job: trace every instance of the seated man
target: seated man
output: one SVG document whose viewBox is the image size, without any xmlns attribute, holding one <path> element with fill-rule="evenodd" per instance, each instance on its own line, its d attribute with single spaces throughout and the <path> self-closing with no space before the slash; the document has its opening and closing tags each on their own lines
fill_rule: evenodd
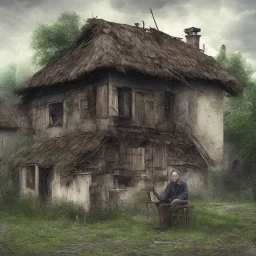
<svg viewBox="0 0 256 256">
<path fill-rule="evenodd" d="M 171 181 L 167 186 L 164 195 L 160 196 L 158 194 L 155 189 L 156 188 L 153 188 L 153 192 L 159 200 L 161 205 L 161 203 L 171 203 L 171 209 L 170 208 L 170 206 L 159 207 L 160 223 L 160 229 L 164 230 L 168 228 L 168 224 L 169 220 L 168 211 L 169 210 L 175 210 L 174 209 L 176 205 L 187 204 L 188 202 L 188 188 L 186 182 L 180 181 L 178 171 L 172 171 L 171 174 Z"/>
</svg>

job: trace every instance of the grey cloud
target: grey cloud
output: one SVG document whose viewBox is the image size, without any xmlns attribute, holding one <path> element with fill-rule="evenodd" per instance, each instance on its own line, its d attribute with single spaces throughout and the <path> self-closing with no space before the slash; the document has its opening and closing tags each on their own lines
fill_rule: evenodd
<svg viewBox="0 0 256 256">
<path fill-rule="evenodd" d="M 227 32 L 226 37 L 230 39 L 230 41 L 235 40 L 239 42 L 240 44 L 240 48 L 239 50 L 246 53 L 252 58 L 256 59 L 256 46 L 255 48 L 256 42 L 255 30 L 256 24 L 256 5 L 254 9 L 255 10 L 245 13 L 244 14 L 241 19 L 231 26 L 231 27 Z"/>
<path fill-rule="evenodd" d="M 256 0 L 215 0 L 211 1 L 203 0 L 187 0 L 183 1 L 173 0 L 128 0 L 109 0 L 113 7 L 125 13 L 133 11 L 135 13 L 149 14 L 149 8 L 152 8 L 158 18 L 159 17 L 171 20 L 172 14 L 175 14 L 175 17 L 180 17 L 179 21 L 176 20 L 175 23 L 182 23 L 183 19 L 189 17 L 193 20 L 193 17 L 204 17 L 204 11 L 211 11 L 216 15 L 216 19 L 220 18 L 220 11 L 224 9 L 229 10 L 237 19 L 222 27 L 216 29 L 220 31 L 219 38 L 212 34 L 206 34 L 213 31 L 212 28 L 208 29 L 205 25 L 206 20 L 201 19 L 202 36 L 208 39 L 208 43 L 217 50 L 222 43 L 226 43 L 228 51 L 240 51 L 255 61 L 256 61 L 256 36 L 254 36 L 256 24 Z M 211 26 L 214 27 L 215 23 L 214 19 L 211 21 L 207 21 L 207 26 Z"/>
<path fill-rule="evenodd" d="M 160 9 L 169 4 L 178 4 L 182 1 L 176 0 L 170 0 L 172 1 L 166 0 L 157 0 L 159 1 L 153 0 L 140 0 L 142 1 L 132 0 L 128 1 L 124 0 L 111 0 L 110 2 L 114 8 L 123 9 L 138 8 L 143 9 L 141 10 L 151 8 Z M 186 2 L 188 1 L 183 1 L 183 3 Z"/>
<path fill-rule="evenodd" d="M 119 9 L 123 11 L 132 10 L 136 10 L 142 12 L 148 12 L 148 9 L 151 8 L 156 10 L 160 9 L 169 8 L 169 12 L 176 11 L 184 10 L 196 12 L 202 8 L 217 8 L 221 5 L 221 0 L 210 1 L 200 0 L 146 0 L 128 0 L 130 1 L 124 0 L 110 0 L 111 5 L 115 8 Z M 180 16 L 185 16 L 183 15 L 187 13 L 180 13 Z"/>
<path fill-rule="evenodd" d="M 108 10 L 101 9 L 101 3 L 109 2 L 111 8 L 120 13 L 119 19 L 125 18 L 119 22 L 132 24 L 136 21 L 145 20 L 147 24 L 152 21 L 152 26 L 154 26 L 149 9 L 152 8 L 156 17 L 158 24 L 161 30 L 161 25 L 180 26 L 185 28 L 184 20 L 188 24 L 202 27 L 202 39 L 205 38 L 209 46 L 218 50 L 221 44 L 225 43 L 228 50 L 232 51 L 239 50 L 245 53 L 256 61 L 256 50 L 254 49 L 256 44 L 256 37 L 254 37 L 254 29 L 256 26 L 256 15 L 252 12 L 256 10 L 256 1 L 244 0 L 145 0 L 50 0 L 0 0 L 0 34 L 4 35 L 0 41 L 0 52 L 15 48 L 19 48 L 19 38 L 28 40 L 26 45 L 29 45 L 29 37 L 38 23 L 48 23 L 57 19 L 60 13 L 67 10 L 85 14 L 86 12 L 90 17 L 92 12 L 102 18 L 107 18 L 104 16 Z M 222 31 L 221 35 L 215 36 L 214 33 L 215 19 L 205 21 L 206 17 L 203 12 L 210 10 L 219 20 L 219 11 L 224 7 L 237 16 L 237 21 L 232 24 L 225 23 L 224 27 L 216 28 L 216 30 Z M 98 2 L 99 9 L 94 9 L 90 11 L 91 5 Z M 236 46 L 232 43 L 235 41 L 239 43 Z M 113 15 L 112 21 L 117 21 Z M 196 20 L 198 25 L 194 24 L 194 20 Z M 81 17 L 85 19 L 89 17 Z"/>
<path fill-rule="evenodd" d="M 176 0 L 139 0 L 141 1 L 135 0 L 128 0 L 130 1 L 124 0 L 110 0 L 110 4 L 111 4 L 113 8 L 117 9 L 123 12 L 131 11 L 136 12 L 145 13 L 149 13 L 149 9 L 152 8 L 154 12 L 155 11 L 160 11 L 161 9 L 161 15 L 166 16 L 167 12 L 169 12 L 169 13 L 173 11 L 183 10 L 184 12 L 184 8 L 187 3 L 191 1 L 192 0 L 182 0 L 184 1 Z"/>
<path fill-rule="evenodd" d="M 0 9 L 1 7 L 15 9 L 19 7 L 31 8 L 31 7 L 39 5 L 47 1 L 48 0 L 1 0 L 0 3 Z"/>
<path fill-rule="evenodd" d="M 252 10 L 256 8 L 256 1 L 254 0 L 239 0 L 231 1 L 233 0 L 228 0 L 228 5 L 229 3 L 232 7 L 233 8 L 239 12 L 242 12 L 248 10 Z"/>
</svg>

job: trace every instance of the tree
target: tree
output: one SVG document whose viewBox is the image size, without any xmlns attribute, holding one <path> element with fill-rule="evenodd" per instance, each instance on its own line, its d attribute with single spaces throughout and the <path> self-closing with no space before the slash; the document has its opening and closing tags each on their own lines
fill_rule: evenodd
<svg viewBox="0 0 256 256">
<path fill-rule="evenodd" d="M 5 99 L 12 99 L 13 97 L 12 91 L 18 86 L 27 78 L 33 73 L 32 67 L 30 67 L 27 63 L 21 67 L 16 65 L 17 64 L 12 64 L 4 68 L 0 69 L 0 98 Z"/>
<path fill-rule="evenodd" d="M 13 65 L 10 65 L 6 68 L 2 68 L 4 69 L 0 70 L 0 87 L 1 89 L 5 89 L 9 88 L 10 90 L 16 87 L 17 83 L 16 75 L 17 71 L 17 69 L 16 65 L 12 64 Z"/>
<path fill-rule="evenodd" d="M 216 57 L 216 61 L 223 67 L 231 74 L 235 77 L 242 83 L 244 87 L 248 87 L 254 85 L 253 75 L 255 71 L 252 65 L 249 64 L 247 60 L 240 52 L 226 54 L 226 46 L 222 45 L 218 55 Z"/>
<path fill-rule="evenodd" d="M 42 67 L 46 65 L 70 49 L 73 45 L 75 41 L 80 33 L 81 21 L 80 16 L 74 12 L 63 12 L 59 17 L 56 22 L 50 25 L 46 24 L 40 24 L 34 31 L 32 35 L 31 42 L 31 48 L 35 51 L 33 57 L 33 63 Z"/>
<path fill-rule="evenodd" d="M 236 53 L 226 54 L 225 48 L 222 47 L 216 59 L 218 63 L 222 66 L 231 74 L 239 80 L 244 85 L 245 89 L 243 95 L 235 98 L 229 98 L 228 104 L 229 108 L 225 113 L 224 126 L 225 141 L 231 143 L 240 153 L 245 163 L 247 170 L 247 174 L 254 178 L 254 189 L 256 184 L 256 109 L 256 84 L 253 75 L 255 70 L 242 55 L 241 53 Z M 256 189 L 254 193 L 256 200 Z"/>
</svg>

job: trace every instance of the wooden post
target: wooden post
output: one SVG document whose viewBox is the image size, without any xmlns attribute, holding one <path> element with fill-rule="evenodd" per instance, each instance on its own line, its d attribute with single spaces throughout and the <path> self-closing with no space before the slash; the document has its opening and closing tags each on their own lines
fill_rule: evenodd
<svg viewBox="0 0 256 256">
<path fill-rule="evenodd" d="M 37 165 L 35 165 L 35 193 L 38 197 L 39 195 L 39 166 Z"/>
</svg>

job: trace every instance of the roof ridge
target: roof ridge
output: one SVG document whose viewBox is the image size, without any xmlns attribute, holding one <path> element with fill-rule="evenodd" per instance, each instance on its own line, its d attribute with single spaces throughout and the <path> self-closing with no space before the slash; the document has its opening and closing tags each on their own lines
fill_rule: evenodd
<svg viewBox="0 0 256 256">
<path fill-rule="evenodd" d="M 209 56 L 190 45 L 164 32 L 151 28 L 149 33 L 144 32 L 143 28 L 130 25 L 107 21 L 101 19 L 91 18 L 83 27 L 80 35 L 73 47 L 67 53 L 50 63 L 35 74 L 15 91 L 19 93 L 22 93 L 33 88 L 45 87 L 60 83 L 70 82 L 81 79 L 85 74 L 88 74 L 95 70 L 110 68 L 117 71 L 129 73 L 131 70 L 135 70 L 139 73 L 170 80 L 175 79 L 182 82 L 189 79 L 201 79 L 211 81 L 216 81 L 222 84 L 229 93 L 235 95 L 243 91 L 242 84 L 238 81 L 224 69 L 217 65 L 213 57 Z M 152 53 L 155 57 L 153 60 L 148 56 L 148 52 Z M 109 28 L 109 32 L 103 31 Z M 131 48 L 131 41 L 133 43 Z"/>
</svg>

